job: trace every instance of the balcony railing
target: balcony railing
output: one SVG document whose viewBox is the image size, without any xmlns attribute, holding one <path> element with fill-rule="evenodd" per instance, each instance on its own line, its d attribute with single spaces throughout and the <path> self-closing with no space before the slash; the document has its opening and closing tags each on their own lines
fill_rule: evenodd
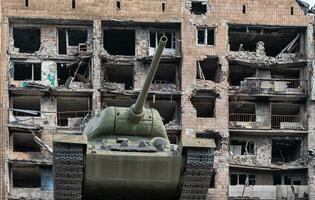
<svg viewBox="0 0 315 200">
<path fill-rule="evenodd" d="M 308 93 L 307 86 L 307 80 L 295 79 L 275 79 L 253 78 L 246 78 L 241 84 L 240 88 L 240 92 L 254 94 L 280 94 L 287 95 L 301 95 L 301 94 L 305 95 Z"/>
<path fill-rule="evenodd" d="M 9 122 L 11 124 L 31 126 L 40 126 L 46 123 L 44 121 L 54 123 L 52 124 L 46 124 L 49 126 L 53 125 L 54 126 L 68 127 L 70 128 L 77 129 L 81 129 L 83 124 L 93 115 L 92 111 L 67 111 L 59 112 L 37 111 L 33 111 L 13 109 L 10 109 L 11 112 L 10 117 L 11 115 Z"/>
<path fill-rule="evenodd" d="M 246 186 L 244 189 L 244 185 L 230 185 L 229 188 L 229 195 L 230 199 L 259 199 L 263 200 L 276 199 L 297 199 L 301 200 L 308 199 L 309 193 L 309 189 L 308 185 L 275 185 L 277 186 L 271 185 L 262 185 Z"/>
<path fill-rule="evenodd" d="M 267 113 L 256 114 L 238 113 L 230 113 L 229 116 L 229 123 L 230 127 L 235 128 L 261 129 L 304 129 L 304 126 L 303 121 L 301 115 L 275 115 Z"/>
</svg>

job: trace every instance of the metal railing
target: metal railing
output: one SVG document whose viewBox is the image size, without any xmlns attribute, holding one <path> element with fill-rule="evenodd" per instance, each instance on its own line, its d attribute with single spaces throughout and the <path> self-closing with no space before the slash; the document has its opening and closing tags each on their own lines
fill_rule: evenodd
<svg viewBox="0 0 315 200">
<path fill-rule="evenodd" d="M 257 114 L 237 113 L 230 113 L 229 116 L 229 122 L 233 122 L 235 123 L 230 123 L 230 126 L 238 126 L 240 125 L 234 122 L 246 122 L 253 123 L 251 122 L 257 123 L 257 125 L 252 127 L 252 128 L 261 126 L 262 127 L 266 128 L 267 127 L 274 129 L 303 129 L 304 124 L 301 115 L 274 115 L 267 113 L 263 114 Z M 247 126 L 247 128 L 251 128 L 251 126 Z"/>
<path fill-rule="evenodd" d="M 256 120 L 256 114 L 252 114 L 240 113 L 230 113 L 229 116 L 229 121 L 242 122 L 255 122 Z"/>
<path fill-rule="evenodd" d="M 302 123 L 301 116 L 299 115 L 271 115 L 271 127 L 274 129 L 281 129 L 279 128 L 287 129 L 285 128 L 291 129 L 295 129 L 302 128 Z M 284 123 L 287 122 L 286 124 Z"/>
<path fill-rule="evenodd" d="M 307 80 L 297 79 L 275 79 L 255 78 L 246 78 L 241 84 L 240 89 L 241 87 L 241 92 L 252 93 L 258 93 L 277 94 L 306 94 L 308 93 L 307 88 Z"/>
<path fill-rule="evenodd" d="M 69 126 L 69 118 L 83 118 L 77 120 L 77 123 L 73 123 L 71 128 L 81 128 L 82 124 L 83 124 L 93 115 L 93 111 L 84 111 L 86 110 L 78 111 L 67 111 L 59 112 L 37 111 L 29 111 L 25 110 L 9 109 L 12 113 L 14 118 L 9 120 L 9 123 L 14 124 L 20 125 L 37 126 L 41 126 L 44 122 L 45 121 L 49 121 L 53 120 L 55 126 Z"/>
</svg>

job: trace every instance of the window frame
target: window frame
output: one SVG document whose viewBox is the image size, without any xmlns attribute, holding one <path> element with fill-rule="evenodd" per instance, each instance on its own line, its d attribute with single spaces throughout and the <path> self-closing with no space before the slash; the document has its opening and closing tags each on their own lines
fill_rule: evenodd
<svg viewBox="0 0 315 200">
<path fill-rule="evenodd" d="M 197 27 L 196 30 L 196 45 L 199 46 L 216 46 L 216 27 Z M 213 35 L 213 42 L 214 40 L 213 44 L 208 44 L 208 30 L 213 30 L 214 34 Z M 204 31 L 204 40 L 202 44 L 199 44 L 199 40 L 198 35 L 199 31 Z"/>
</svg>

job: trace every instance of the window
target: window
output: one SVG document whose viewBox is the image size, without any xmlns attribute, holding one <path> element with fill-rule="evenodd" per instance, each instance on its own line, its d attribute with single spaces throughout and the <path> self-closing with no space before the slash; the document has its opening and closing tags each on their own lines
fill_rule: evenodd
<svg viewBox="0 0 315 200">
<path fill-rule="evenodd" d="M 215 28 L 198 28 L 197 31 L 197 44 L 202 45 L 215 45 Z"/>
<path fill-rule="evenodd" d="M 14 47 L 19 48 L 19 52 L 22 53 L 34 53 L 34 52 L 39 50 L 40 46 L 40 29 L 38 28 L 19 28 L 15 27 L 13 29 Z"/>
<path fill-rule="evenodd" d="M 135 30 L 121 29 L 108 29 L 104 30 L 104 47 L 107 52 L 112 55 L 119 55 L 134 56 L 135 54 Z"/>
<path fill-rule="evenodd" d="M 32 80 L 34 81 L 41 80 L 41 64 L 39 63 L 14 63 L 14 80 L 20 81 L 25 80 Z"/>
<path fill-rule="evenodd" d="M 74 9 L 76 6 L 76 4 L 75 0 L 72 0 L 72 8 Z"/>
<path fill-rule="evenodd" d="M 117 1 L 116 4 L 116 9 L 119 10 L 121 9 L 121 5 L 120 1 Z"/>
<path fill-rule="evenodd" d="M 164 2 L 162 2 L 162 11 L 164 12 L 166 7 L 166 3 Z"/>
<path fill-rule="evenodd" d="M 242 13 L 245 14 L 246 12 L 246 5 L 243 5 L 242 8 Z"/>
<path fill-rule="evenodd" d="M 253 174 L 230 174 L 230 185 L 255 185 L 255 175 Z"/>
<path fill-rule="evenodd" d="M 163 32 L 153 31 L 151 32 L 150 33 L 150 47 L 154 47 L 154 48 L 158 46 L 158 43 L 161 37 L 164 35 L 168 38 L 168 40 L 165 48 L 174 49 L 175 49 L 175 32 L 170 32 L 172 31 L 167 32 Z"/>
<path fill-rule="evenodd" d="M 217 83 L 220 82 L 221 70 L 221 68 L 218 61 L 218 58 L 210 59 L 209 58 L 199 61 L 197 61 L 196 66 L 196 78 L 202 80 L 209 80 L 213 81 Z"/>
<path fill-rule="evenodd" d="M 191 6 L 191 13 L 197 15 L 201 15 L 206 13 L 207 11 L 207 3 L 205 2 L 192 1 Z"/>
<path fill-rule="evenodd" d="M 58 32 L 59 54 L 68 54 L 71 49 L 69 48 L 79 46 L 80 43 L 86 43 L 88 35 L 88 34 L 86 29 L 59 29 Z"/>
<path fill-rule="evenodd" d="M 254 147 L 254 141 L 235 140 L 234 140 L 231 140 L 230 146 L 232 154 L 235 155 L 253 155 L 255 154 Z"/>
<path fill-rule="evenodd" d="M 28 7 L 29 5 L 29 1 L 27 0 L 25 0 L 25 7 Z"/>
</svg>

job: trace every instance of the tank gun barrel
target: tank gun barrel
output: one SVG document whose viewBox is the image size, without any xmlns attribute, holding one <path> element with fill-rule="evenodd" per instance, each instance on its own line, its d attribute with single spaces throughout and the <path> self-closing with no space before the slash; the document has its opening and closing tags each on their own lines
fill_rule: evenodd
<svg viewBox="0 0 315 200">
<path fill-rule="evenodd" d="M 166 36 L 162 36 L 159 41 L 159 43 L 157 49 L 150 65 L 150 67 L 143 85 L 139 95 L 136 102 L 132 107 L 131 112 L 132 110 L 131 117 L 131 121 L 138 122 L 142 120 L 140 119 L 139 118 L 142 113 L 143 113 L 143 109 L 148 93 L 151 84 L 153 80 L 157 70 L 163 51 L 168 40 Z"/>
</svg>

